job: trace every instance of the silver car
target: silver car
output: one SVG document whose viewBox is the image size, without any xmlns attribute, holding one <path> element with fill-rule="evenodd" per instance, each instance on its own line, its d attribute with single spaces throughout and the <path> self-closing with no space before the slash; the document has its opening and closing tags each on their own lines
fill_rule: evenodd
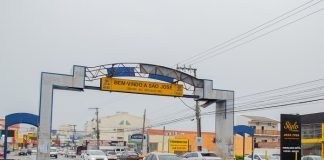
<svg viewBox="0 0 324 160">
<path fill-rule="evenodd" d="M 308 156 L 303 156 L 301 160 L 321 160 L 323 159 L 319 156 L 315 155 L 306 155 Z"/>
<path fill-rule="evenodd" d="M 106 155 L 103 151 L 99 150 L 87 150 L 86 153 L 83 158 L 85 160 L 108 160 Z"/>
</svg>

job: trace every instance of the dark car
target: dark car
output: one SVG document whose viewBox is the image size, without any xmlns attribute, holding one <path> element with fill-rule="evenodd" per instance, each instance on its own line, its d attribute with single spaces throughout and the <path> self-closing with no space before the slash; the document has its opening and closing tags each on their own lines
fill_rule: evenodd
<svg viewBox="0 0 324 160">
<path fill-rule="evenodd" d="M 27 156 L 28 154 L 28 150 L 26 149 L 21 149 L 18 153 L 19 156 Z"/>
<path fill-rule="evenodd" d="M 125 151 L 127 152 L 123 152 L 119 157 L 120 160 L 139 160 L 140 158 L 139 159 L 139 154 L 137 152 L 129 151 Z"/>
<path fill-rule="evenodd" d="M 27 149 L 27 154 L 30 155 L 32 154 L 32 150 L 31 149 Z"/>
</svg>

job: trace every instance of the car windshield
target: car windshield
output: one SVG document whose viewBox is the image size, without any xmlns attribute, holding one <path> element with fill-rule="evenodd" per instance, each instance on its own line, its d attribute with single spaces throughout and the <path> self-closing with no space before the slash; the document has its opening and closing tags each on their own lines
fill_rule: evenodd
<svg viewBox="0 0 324 160">
<path fill-rule="evenodd" d="M 89 155 L 105 155 L 105 153 L 103 151 L 99 150 L 90 150 L 92 151 L 88 151 Z"/>
<path fill-rule="evenodd" d="M 322 160 L 321 157 L 317 156 L 307 156 L 303 157 L 303 160 Z"/>
<path fill-rule="evenodd" d="M 158 155 L 159 159 L 160 160 L 180 160 L 183 158 L 178 157 L 175 155 Z"/>
<path fill-rule="evenodd" d="M 216 154 L 212 153 L 202 153 L 200 154 L 204 157 L 217 157 Z"/>
<path fill-rule="evenodd" d="M 50 149 L 50 152 L 56 152 L 58 150 L 54 149 Z"/>
</svg>

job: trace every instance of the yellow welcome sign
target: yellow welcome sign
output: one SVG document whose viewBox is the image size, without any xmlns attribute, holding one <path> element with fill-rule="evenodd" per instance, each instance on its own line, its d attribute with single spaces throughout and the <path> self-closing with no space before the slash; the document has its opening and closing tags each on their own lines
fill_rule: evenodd
<svg viewBox="0 0 324 160">
<path fill-rule="evenodd" d="M 101 78 L 101 83 L 100 81 L 101 86 L 101 90 L 108 91 L 126 92 L 131 93 L 147 94 L 154 95 L 159 95 L 172 96 L 179 97 L 183 96 L 183 85 L 166 83 L 152 82 L 134 80 L 130 80 L 114 78 L 104 77 L 105 78 Z"/>
</svg>

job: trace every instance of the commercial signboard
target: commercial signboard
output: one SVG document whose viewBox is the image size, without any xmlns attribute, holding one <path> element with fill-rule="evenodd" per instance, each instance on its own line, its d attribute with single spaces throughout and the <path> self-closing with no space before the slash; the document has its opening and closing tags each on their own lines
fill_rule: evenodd
<svg viewBox="0 0 324 160">
<path fill-rule="evenodd" d="M 172 138 L 174 139 L 169 139 L 169 152 L 172 153 L 182 151 L 189 151 L 189 141 L 188 139 L 180 138 L 182 139 L 178 138 Z"/>
<path fill-rule="evenodd" d="M 131 93 L 148 94 L 153 95 L 157 95 L 174 96 L 179 97 L 183 96 L 183 85 L 168 83 L 151 82 L 134 80 L 130 80 L 114 78 L 104 77 L 105 78 L 101 78 L 100 87 L 101 85 L 101 90 L 108 91 L 126 92 Z"/>
<path fill-rule="evenodd" d="M 281 114 L 281 159 L 284 160 L 301 160 L 301 116 L 299 115 L 295 115 Z"/>
<path fill-rule="evenodd" d="M 99 143 L 100 146 L 126 146 L 126 141 L 116 141 L 104 140 L 100 140 Z M 88 145 L 91 146 L 96 146 L 97 144 L 97 140 L 87 140 Z"/>
<path fill-rule="evenodd" d="M 134 135 L 130 135 L 132 136 L 130 137 L 132 141 L 137 142 L 141 142 L 143 138 L 143 134 L 132 134 Z M 144 134 L 144 139 L 146 139 L 146 137 Z"/>
</svg>

